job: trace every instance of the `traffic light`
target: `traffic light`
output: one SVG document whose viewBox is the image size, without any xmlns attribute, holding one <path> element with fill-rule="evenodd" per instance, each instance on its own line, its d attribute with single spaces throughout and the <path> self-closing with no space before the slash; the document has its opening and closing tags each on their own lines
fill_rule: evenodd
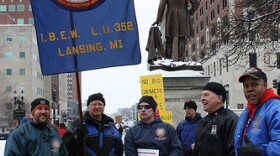
<svg viewBox="0 0 280 156">
<path fill-rule="evenodd" d="M 278 84 L 277 79 L 273 79 L 273 88 L 278 88 Z"/>
<path fill-rule="evenodd" d="M 56 99 L 56 91 L 52 91 L 52 98 L 54 102 Z"/>
</svg>

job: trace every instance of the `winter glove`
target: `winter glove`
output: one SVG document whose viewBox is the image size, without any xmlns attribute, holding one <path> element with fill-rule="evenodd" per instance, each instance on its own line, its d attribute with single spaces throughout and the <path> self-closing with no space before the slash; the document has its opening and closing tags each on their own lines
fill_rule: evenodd
<svg viewBox="0 0 280 156">
<path fill-rule="evenodd" d="M 153 26 L 157 25 L 158 27 L 159 22 L 157 21 L 153 23 L 152 26 Z"/>
<path fill-rule="evenodd" d="M 77 139 L 83 139 L 86 135 L 87 133 L 88 135 L 88 130 L 85 124 L 83 122 L 81 125 L 80 123 L 75 132 L 77 136 Z"/>
<path fill-rule="evenodd" d="M 243 146 L 237 147 L 238 156 L 261 156 L 261 148 L 259 147 L 255 147 L 253 143 L 249 140 L 247 136 L 244 137 L 245 145 L 247 146 Z"/>
</svg>

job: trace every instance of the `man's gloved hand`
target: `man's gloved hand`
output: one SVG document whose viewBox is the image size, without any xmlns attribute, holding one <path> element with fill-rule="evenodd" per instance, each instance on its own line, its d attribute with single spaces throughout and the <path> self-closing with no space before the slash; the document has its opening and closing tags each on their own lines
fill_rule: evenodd
<svg viewBox="0 0 280 156">
<path fill-rule="evenodd" d="M 75 132 L 77 134 L 77 138 L 80 139 L 84 138 L 86 135 L 87 133 L 88 135 L 88 130 L 85 124 L 83 123 L 81 124 L 77 127 L 77 128 Z"/>
<path fill-rule="evenodd" d="M 247 136 L 245 136 L 244 139 L 246 146 L 243 146 L 237 147 L 238 156 L 261 156 L 261 148 L 259 147 L 255 147 L 253 143 L 249 140 Z"/>
<path fill-rule="evenodd" d="M 153 26 L 157 25 L 157 27 L 159 23 L 160 22 L 156 21 L 151 25 Z"/>
</svg>

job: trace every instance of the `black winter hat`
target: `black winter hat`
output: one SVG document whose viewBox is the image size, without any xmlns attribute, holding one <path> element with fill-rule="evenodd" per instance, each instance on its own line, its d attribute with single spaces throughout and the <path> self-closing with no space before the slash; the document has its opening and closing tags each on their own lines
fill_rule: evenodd
<svg viewBox="0 0 280 156">
<path fill-rule="evenodd" d="M 215 82 L 210 82 L 202 89 L 204 90 L 208 90 L 213 92 L 218 95 L 221 95 L 223 98 L 223 102 L 225 102 L 226 96 L 226 91 L 223 85 L 219 83 Z"/>
<path fill-rule="evenodd" d="M 89 96 L 87 101 L 87 105 L 88 107 L 89 103 L 95 100 L 99 100 L 103 102 L 105 107 L 105 100 L 102 94 L 100 93 L 95 93 L 97 94 L 93 94 Z"/>
<path fill-rule="evenodd" d="M 37 105 L 41 104 L 45 104 L 49 106 L 49 101 L 47 99 L 41 98 L 37 98 L 31 102 L 31 113 L 32 111 Z"/>
<path fill-rule="evenodd" d="M 153 111 L 155 112 L 157 105 L 157 104 L 153 97 L 151 96 L 142 96 L 139 101 L 138 106 L 141 102 L 145 102 L 152 106 Z"/>
<path fill-rule="evenodd" d="M 194 109 L 196 112 L 197 108 L 197 105 L 195 101 L 191 100 L 187 101 L 186 101 L 184 105 L 184 109 L 186 109 L 188 107 Z"/>
</svg>

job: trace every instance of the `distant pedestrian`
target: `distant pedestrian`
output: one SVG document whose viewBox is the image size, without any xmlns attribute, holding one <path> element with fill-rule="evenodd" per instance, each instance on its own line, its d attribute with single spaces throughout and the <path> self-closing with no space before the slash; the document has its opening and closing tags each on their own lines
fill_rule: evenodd
<svg viewBox="0 0 280 156">
<path fill-rule="evenodd" d="M 66 125 L 64 123 L 60 123 L 59 128 L 59 132 L 61 137 L 63 137 L 64 133 L 65 135 L 66 129 Z"/>
<path fill-rule="evenodd" d="M 233 138 L 238 118 L 238 116 L 232 111 L 224 108 L 224 103 L 226 99 L 226 91 L 223 85 L 219 83 L 213 82 L 209 82 L 203 89 L 201 96 L 201 100 L 203 107 L 204 111 L 208 112 L 208 115 L 203 118 L 200 123 L 196 130 L 196 135 L 195 144 L 193 152 L 193 156 L 234 156 L 234 143 Z"/>
<path fill-rule="evenodd" d="M 4 156 L 41 156 L 45 155 L 52 156 L 67 156 L 68 154 L 66 147 L 63 143 L 61 138 L 57 132 L 49 125 L 48 120 L 50 117 L 50 113 L 49 100 L 42 98 L 36 98 L 31 104 L 31 111 L 33 118 L 33 122 L 27 122 L 16 129 L 9 136 L 5 146 Z"/>
<path fill-rule="evenodd" d="M 122 127 L 121 123 L 116 123 L 115 125 L 117 129 L 118 130 L 120 135 L 122 136 L 123 131 L 123 127 Z"/>
<path fill-rule="evenodd" d="M 267 76 L 261 69 L 254 67 L 246 69 L 242 76 L 239 78 L 239 82 L 243 84 L 243 88 L 244 96 L 247 100 L 247 106 L 239 118 L 234 137 L 235 151 L 236 156 L 280 156 L 280 99 L 279 95 L 275 94 L 272 88 L 268 88 Z"/>
<path fill-rule="evenodd" d="M 192 145 L 194 144 L 195 140 L 195 133 L 196 129 L 202 118 L 200 113 L 197 113 L 197 105 L 194 100 L 189 100 L 184 103 L 184 107 L 183 108 L 185 111 L 186 115 L 184 120 L 179 123 L 176 129 L 177 133 L 178 136 L 181 143 L 184 154 L 184 156 L 191 156 L 192 154 Z"/>
<path fill-rule="evenodd" d="M 128 130 L 125 136 L 125 156 L 135 156 L 139 155 L 143 153 L 158 153 L 159 156 L 182 156 L 181 145 L 175 130 L 172 125 L 164 122 L 159 118 L 155 119 L 154 114 L 156 110 L 157 104 L 155 100 L 154 100 L 152 96 L 142 96 L 139 102 L 137 107 L 140 118 L 141 119 L 138 124 L 134 126 Z"/>
</svg>

